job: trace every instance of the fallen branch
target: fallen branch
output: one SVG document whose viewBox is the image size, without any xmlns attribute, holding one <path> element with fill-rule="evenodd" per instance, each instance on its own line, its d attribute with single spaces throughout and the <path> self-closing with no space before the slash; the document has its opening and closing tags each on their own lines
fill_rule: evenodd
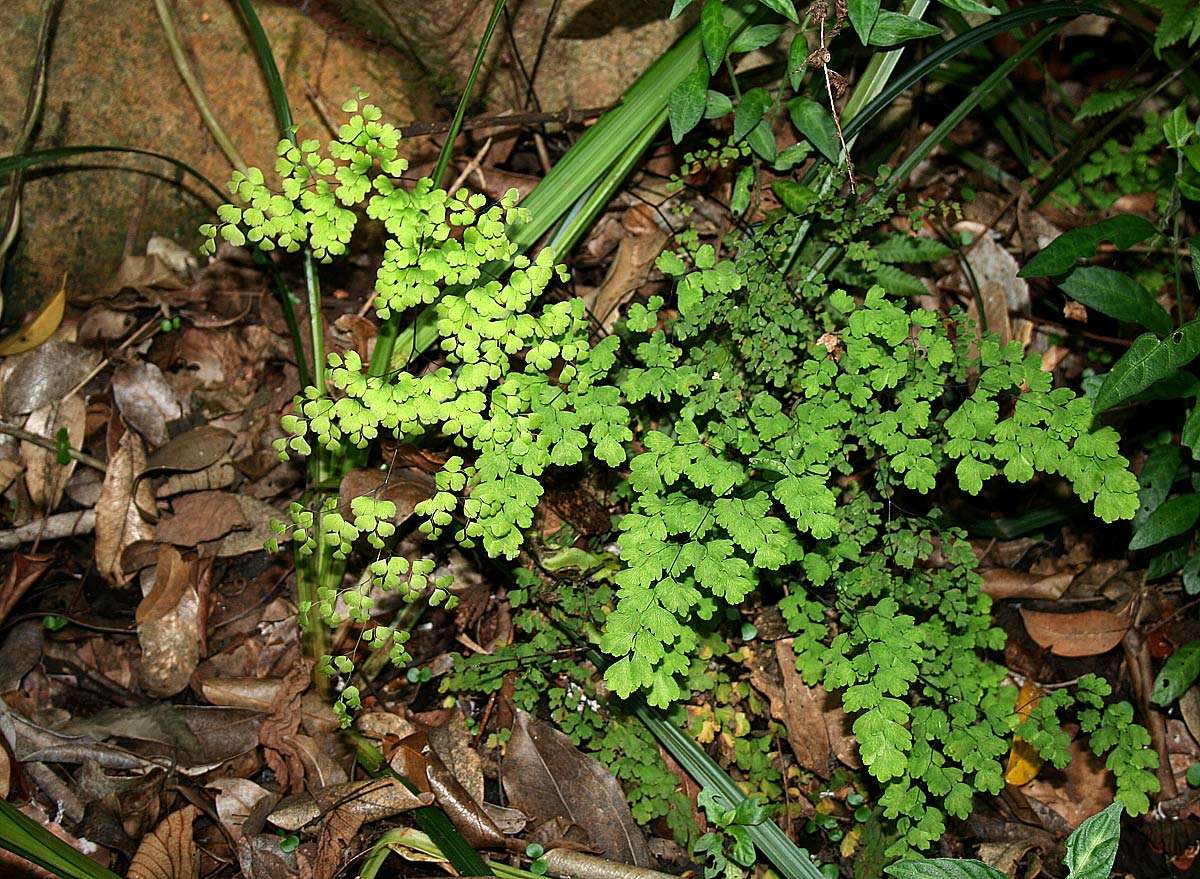
<svg viewBox="0 0 1200 879">
<path fill-rule="evenodd" d="M 49 540 L 82 535 L 91 533 L 95 527 L 95 509 L 81 511 L 58 513 L 0 533 L 0 550 L 9 550 L 19 548 L 22 544 L 38 540 Z"/>
</svg>

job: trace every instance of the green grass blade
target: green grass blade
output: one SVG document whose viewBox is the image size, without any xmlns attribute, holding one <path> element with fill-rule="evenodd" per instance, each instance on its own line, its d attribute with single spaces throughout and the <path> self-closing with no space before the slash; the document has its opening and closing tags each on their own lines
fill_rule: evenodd
<svg viewBox="0 0 1200 879">
<path fill-rule="evenodd" d="M 108 152 L 149 156 L 166 162 L 195 178 L 212 192 L 220 203 L 226 200 L 226 195 L 219 187 L 203 174 L 188 164 L 171 156 L 153 151 L 133 147 L 110 145 L 79 145 L 41 149 L 0 157 L 0 177 L 4 177 L 16 170 L 25 170 L 56 163 L 64 159 L 82 155 Z"/>
<path fill-rule="evenodd" d="M 746 798 L 736 783 L 696 742 L 654 710 L 640 704 L 635 709 L 636 715 L 687 773 L 704 787 L 720 794 L 732 808 Z M 784 879 L 825 879 L 807 851 L 793 843 L 773 821 L 765 820 L 747 828 L 749 835 L 757 848 L 777 869 Z"/>
<path fill-rule="evenodd" d="M 282 138 L 294 139 L 295 127 L 285 86 L 274 59 L 269 40 L 258 16 L 250 0 L 235 0 L 265 80 Z"/>
<path fill-rule="evenodd" d="M 436 188 L 440 186 L 453 152 L 453 146 L 458 135 L 481 68 L 496 27 L 506 4 L 506 0 L 494 0 L 492 12 L 481 39 L 466 83 L 444 142 L 439 154 L 431 177 Z"/>
<path fill-rule="evenodd" d="M 0 800 L 0 847 L 64 879 L 119 879 L 118 876 L 76 850 L 7 802 Z"/>
<path fill-rule="evenodd" d="M 424 831 L 459 874 L 463 876 L 490 876 L 494 874 L 488 864 L 466 841 L 457 830 L 443 811 L 435 806 L 428 806 L 414 810 L 410 813 L 420 828 Z M 355 732 L 348 732 L 356 749 L 358 763 L 373 777 L 389 776 L 401 782 L 414 793 L 420 792 L 411 782 L 393 771 L 384 763 L 382 753 L 367 738 Z"/>
<path fill-rule="evenodd" d="M 295 142 L 295 125 L 286 90 L 272 51 L 269 40 L 251 0 L 235 0 L 268 89 L 281 138 Z M 310 339 L 313 355 L 311 366 L 312 385 L 323 391 L 325 362 L 321 321 L 320 292 L 317 272 L 310 249 L 304 248 L 303 259 L 310 319 Z M 291 295 L 279 296 L 289 327 L 296 323 Z M 293 343 L 297 363 L 304 362 L 304 351 Z M 324 457 L 318 453 L 314 458 L 318 463 L 317 482 L 322 476 L 320 463 Z M 285 312 L 294 312 L 290 317 Z"/>
<path fill-rule="evenodd" d="M 948 41 L 908 68 L 891 81 L 845 123 L 844 132 L 847 138 L 859 133 L 873 119 L 909 88 L 945 63 L 977 46 L 1006 32 L 1030 24 L 1056 18 L 1068 19 L 1087 14 L 1101 15 L 1119 19 L 1117 14 L 1094 5 L 1065 2 L 1049 2 L 1030 5 L 993 18 L 981 25 Z"/>
</svg>

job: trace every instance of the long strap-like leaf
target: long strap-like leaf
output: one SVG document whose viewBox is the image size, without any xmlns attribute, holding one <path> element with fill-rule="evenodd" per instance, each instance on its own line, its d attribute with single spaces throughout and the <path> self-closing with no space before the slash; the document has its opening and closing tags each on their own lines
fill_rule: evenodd
<svg viewBox="0 0 1200 879">
<path fill-rule="evenodd" d="M 0 847 L 64 879 L 119 879 L 118 876 L 76 850 L 7 802 L 0 800 Z"/>
</svg>

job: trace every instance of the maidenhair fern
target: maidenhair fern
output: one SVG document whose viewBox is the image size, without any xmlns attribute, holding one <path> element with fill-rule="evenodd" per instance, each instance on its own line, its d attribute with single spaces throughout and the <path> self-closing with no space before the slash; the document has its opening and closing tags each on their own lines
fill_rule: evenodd
<svg viewBox="0 0 1200 879">
<path fill-rule="evenodd" d="M 719 625 L 749 596 L 777 603 L 793 634 L 802 677 L 841 695 L 867 768 L 883 789 L 878 804 L 896 831 L 893 854 L 926 847 L 942 834 L 946 815 L 966 817 L 974 793 L 1002 788 L 1002 759 L 1017 732 L 1055 763 L 1066 758 L 1058 716 L 1071 709 L 1116 774 L 1120 799 L 1133 811 L 1145 811 L 1155 757 L 1128 704 L 1105 705 L 1102 681 L 1055 693 L 1022 720 L 1005 670 L 986 657 L 1003 646 L 968 545 L 932 508 L 906 513 L 951 477 L 969 495 L 995 475 L 1020 484 L 1040 473 L 1062 477 L 1106 522 L 1133 516 L 1139 491 L 1110 427 L 1094 427 L 1090 403 L 1052 380 L 1020 346 L 977 337 L 963 314 L 915 309 L 905 297 L 914 282 L 898 266 L 941 254 L 922 238 L 873 235 L 889 210 L 790 186 L 781 211 L 724 242 L 726 257 L 691 231 L 657 265 L 676 285 L 671 309 L 661 295 L 630 306 L 617 334 L 592 342 L 582 301 L 539 302 L 564 271 L 547 248 L 531 259 L 521 255 L 505 229 L 520 217 L 514 193 L 491 205 L 481 195 L 438 190 L 428 179 L 404 188 L 397 132 L 370 106 L 348 103 L 349 120 L 326 151 L 313 141 L 280 144 L 278 193 L 254 170 L 233 179 L 238 205 L 224 207 L 208 235 L 264 248 L 309 249 L 321 260 L 345 253 L 362 211 L 388 235 L 374 300 L 379 318 L 432 306 L 441 356 L 372 377 L 355 353 L 329 357 L 328 387 L 306 388 L 286 422 L 281 454 L 368 448 L 384 436 L 444 452 L 434 495 L 417 507 L 423 533 L 509 560 L 519 556 L 550 469 L 597 463 L 618 477 L 617 555 L 602 581 L 556 597 L 554 612 L 526 610 L 517 625 L 530 639 L 510 652 L 531 667 L 569 643 L 546 624 L 594 632 L 613 661 L 604 677 L 611 692 L 669 707 L 712 685 L 709 663 L 724 641 Z M 432 580 L 434 561 L 395 554 L 392 503 L 369 496 L 349 500 L 347 518 L 332 497 L 313 510 L 296 503 L 286 532 L 302 556 L 322 544 L 340 559 L 362 551 L 365 572 L 351 587 L 325 587 L 302 612 L 308 624 L 369 623 L 380 590 L 439 603 L 448 599 L 448 577 Z M 588 719 L 597 691 L 586 666 L 571 659 L 519 697 L 547 705 L 578 741 L 603 755 L 630 782 L 629 753 L 644 754 L 658 774 L 635 807 L 645 820 L 670 813 L 679 803 L 655 749 L 617 721 Z M 368 626 L 366 641 L 405 663 L 407 632 Z M 805 267 L 831 242 L 847 254 L 834 279 Z M 500 678 L 481 663 L 462 667 L 457 686 L 495 689 Z M 323 663 L 329 674 L 351 675 L 352 656 L 335 656 Z M 358 690 L 343 687 L 341 711 L 357 707 Z M 526 571 L 517 580 L 533 592 L 538 577 Z"/>
</svg>

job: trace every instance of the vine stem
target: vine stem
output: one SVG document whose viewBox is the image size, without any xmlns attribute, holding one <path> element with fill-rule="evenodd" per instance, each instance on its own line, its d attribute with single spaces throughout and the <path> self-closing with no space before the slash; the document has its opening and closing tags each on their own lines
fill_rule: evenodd
<svg viewBox="0 0 1200 879">
<path fill-rule="evenodd" d="M 54 439 L 28 431 L 14 425 L 0 422 L 0 434 L 5 434 L 51 451 L 59 451 L 60 447 Z M 93 456 L 69 446 L 61 450 L 71 458 L 102 473 L 107 471 L 106 464 Z"/>
<path fill-rule="evenodd" d="M 214 111 L 190 63 L 174 18 L 166 0 L 153 0 L 176 67 L 189 91 L 207 129 L 232 166 L 244 174 L 249 169 L 242 155 L 218 121 Z"/>
</svg>

